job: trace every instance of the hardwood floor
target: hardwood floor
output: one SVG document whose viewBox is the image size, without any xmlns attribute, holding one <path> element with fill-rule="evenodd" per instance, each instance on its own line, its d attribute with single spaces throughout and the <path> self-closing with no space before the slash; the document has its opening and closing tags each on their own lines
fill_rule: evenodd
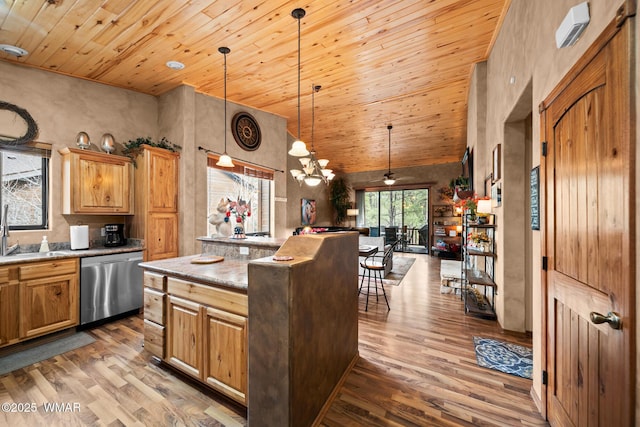
<svg viewBox="0 0 640 427">
<path fill-rule="evenodd" d="M 368 312 L 364 313 L 364 296 L 361 297 L 360 324 L 360 359 L 321 422 L 322 426 L 487 426 L 547 425 L 537 412 L 530 396 L 531 381 L 476 366 L 472 339 L 474 335 L 497 338 L 527 345 L 531 342 L 523 336 L 502 333 L 496 323 L 465 316 L 459 296 L 439 294 L 439 260 L 426 255 L 396 254 L 417 259 L 400 286 L 386 286 L 391 309 L 388 313 L 384 300 L 370 302 Z M 15 413 L 0 411 L 0 426 L 79 426 L 90 425 L 113 426 L 127 425 L 154 426 L 178 425 L 219 426 L 246 426 L 245 411 L 165 368 L 149 362 L 147 353 L 142 348 L 142 318 L 133 316 L 88 331 L 98 340 L 94 343 L 0 377 L 0 403 L 37 403 L 36 413 Z M 69 411 L 46 412 L 43 402 L 67 403 Z"/>
</svg>

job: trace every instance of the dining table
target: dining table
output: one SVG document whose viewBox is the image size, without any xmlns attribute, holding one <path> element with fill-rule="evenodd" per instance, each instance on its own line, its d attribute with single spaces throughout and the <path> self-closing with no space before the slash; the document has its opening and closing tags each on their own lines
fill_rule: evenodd
<svg viewBox="0 0 640 427">
<path fill-rule="evenodd" d="M 370 256 L 374 254 L 378 251 L 378 247 L 374 245 L 359 245 L 359 256 L 366 257 Z"/>
</svg>

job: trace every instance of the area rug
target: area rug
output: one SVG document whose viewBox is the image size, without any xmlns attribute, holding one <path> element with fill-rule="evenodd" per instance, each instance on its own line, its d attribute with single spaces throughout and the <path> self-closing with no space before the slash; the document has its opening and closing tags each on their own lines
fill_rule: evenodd
<svg viewBox="0 0 640 427">
<path fill-rule="evenodd" d="M 474 342 L 477 362 L 479 366 L 496 370 L 524 378 L 532 379 L 532 369 L 533 365 L 532 354 L 532 349 L 515 344 L 500 341 L 493 339 L 478 337 L 473 337 Z"/>
<path fill-rule="evenodd" d="M 63 337 L 54 341 L 48 342 L 32 348 L 5 356 L 0 358 L 0 375 L 10 372 L 50 358 L 95 342 L 95 338 L 84 332 L 80 332 L 75 334 Z"/>
<path fill-rule="evenodd" d="M 393 262 L 393 267 L 391 271 L 386 276 L 383 280 L 383 285 L 388 285 L 399 286 L 401 282 L 415 261 L 415 258 L 405 257 L 394 257 Z M 362 276 L 358 276 L 359 284 L 362 279 Z M 367 276 L 365 276 L 365 281 L 367 280 Z M 373 279 L 373 272 L 372 274 L 372 281 Z"/>
</svg>

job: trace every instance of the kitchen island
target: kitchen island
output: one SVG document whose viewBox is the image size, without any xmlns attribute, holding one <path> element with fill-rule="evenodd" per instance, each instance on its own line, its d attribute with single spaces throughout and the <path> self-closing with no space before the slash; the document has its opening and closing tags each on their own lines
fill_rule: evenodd
<svg viewBox="0 0 640 427">
<path fill-rule="evenodd" d="M 322 412 L 358 356 L 358 283 L 357 278 L 358 232 L 291 236 L 270 256 L 254 259 L 240 259 L 229 256 L 222 261 L 209 264 L 192 264 L 192 260 L 201 260 L 206 254 L 151 262 L 140 264 L 145 270 L 145 348 L 159 359 L 247 407 L 248 424 L 252 426 L 310 426 Z M 244 240 L 230 243 L 240 246 L 250 243 Z"/>
</svg>

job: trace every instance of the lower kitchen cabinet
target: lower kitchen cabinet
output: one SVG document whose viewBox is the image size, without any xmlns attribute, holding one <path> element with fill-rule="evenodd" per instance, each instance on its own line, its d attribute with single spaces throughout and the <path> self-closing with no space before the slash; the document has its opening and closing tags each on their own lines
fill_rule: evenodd
<svg viewBox="0 0 640 427">
<path fill-rule="evenodd" d="M 76 274 L 56 277 L 39 279 L 21 282 L 21 316 L 23 320 L 23 331 L 21 335 L 25 339 L 73 326 L 78 325 L 78 284 Z"/>
<path fill-rule="evenodd" d="M 0 284 L 0 346 L 11 344 L 19 340 L 19 323 L 20 318 L 19 309 L 19 283 L 4 283 Z"/>
<path fill-rule="evenodd" d="M 202 335 L 202 323 L 204 307 L 197 303 L 172 296 L 169 296 L 167 314 L 168 312 L 166 351 L 166 361 L 170 364 L 191 375 L 201 379 L 202 365 L 203 340 Z"/>
<path fill-rule="evenodd" d="M 144 346 L 147 351 L 160 359 L 164 359 L 166 323 L 165 312 L 166 284 L 166 277 L 159 274 L 149 272 L 145 272 L 143 280 L 144 284 Z"/>
<path fill-rule="evenodd" d="M 168 276 L 167 281 L 165 346 L 164 361 L 174 367 L 196 378 L 215 390 L 246 406 L 248 361 L 247 348 L 248 302 L 246 294 L 174 278 Z"/>
<path fill-rule="evenodd" d="M 247 380 L 247 330 L 248 318 L 209 307 L 206 309 L 205 336 L 204 379 L 210 386 L 240 402 L 246 402 Z"/>
<path fill-rule="evenodd" d="M 0 347 L 17 343 L 29 339 L 78 325 L 78 258 L 37 262 L 30 262 L 11 264 L 0 268 Z"/>
</svg>

